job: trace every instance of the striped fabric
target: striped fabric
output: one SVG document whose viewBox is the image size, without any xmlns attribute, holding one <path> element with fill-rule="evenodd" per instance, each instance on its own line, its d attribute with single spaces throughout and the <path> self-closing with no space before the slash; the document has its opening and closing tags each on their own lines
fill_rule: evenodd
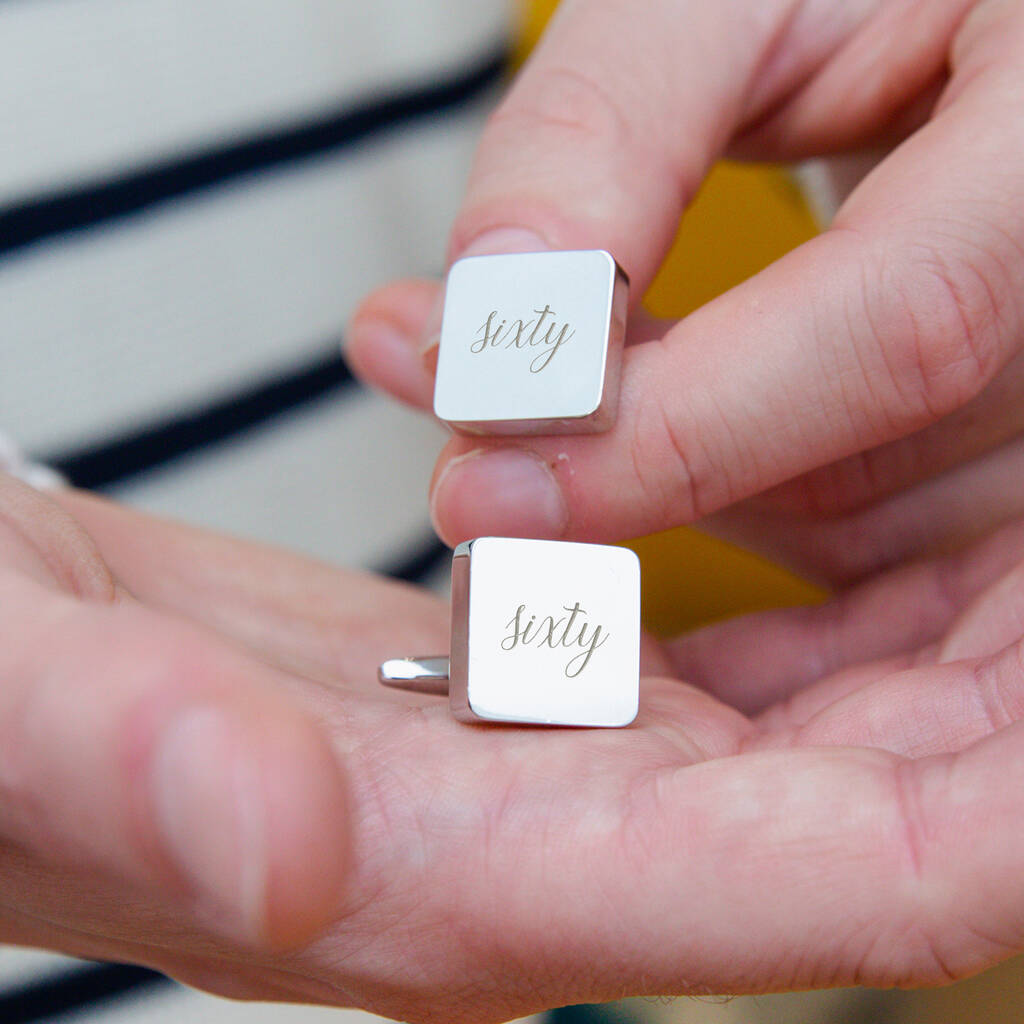
<svg viewBox="0 0 1024 1024">
<path fill-rule="evenodd" d="M 390 0 L 370 5 L 334 0 L 15 0 L 0 6 L 0 316 L 0 426 L 34 454 L 61 464 L 75 480 L 154 510 L 293 546 L 348 564 L 388 566 L 427 539 L 422 494 L 438 431 L 352 387 L 336 355 L 344 322 L 362 293 L 394 275 L 436 269 L 480 119 L 493 98 L 506 38 L 503 0 Z M 294 396 L 274 403 L 265 392 L 292 383 Z M 378 501 L 385 484 L 394 501 Z"/>
<path fill-rule="evenodd" d="M 338 355 L 344 325 L 360 296 L 388 278 L 438 270 L 477 132 L 500 87 L 509 42 L 506 0 L 7 0 L 0 10 L 0 432 L 79 483 L 149 510 L 300 549 L 328 560 L 424 579 L 445 559 L 429 528 L 424 493 L 441 431 L 356 385 Z M 98 1022 L 343 1022 L 369 1019 L 355 1012 L 236 1005 L 193 993 L 142 969 L 84 964 L 49 954 L 0 948 L 0 1023 L 64 1019 Z"/>
</svg>

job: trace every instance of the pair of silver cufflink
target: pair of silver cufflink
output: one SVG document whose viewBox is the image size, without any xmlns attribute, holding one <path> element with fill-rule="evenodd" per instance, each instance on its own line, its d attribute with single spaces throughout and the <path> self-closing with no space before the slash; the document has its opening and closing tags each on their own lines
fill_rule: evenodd
<svg viewBox="0 0 1024 1024">
<path fill-rule="evenodd" d="M 631 723 L 638 713 L 640 576 L 638 559 L 629 549 L 599 545 L 506 538 L 482 538 L 458 546 L 452 562 L 451 656 L 393 659 L 380 666 L 379 678 L 386 686 L 448 695 L 452 714 L 461 721 L 617 728 Z M 611 255 L 602 250 L 469 257 L 454 264 L 448 277 L 433 405 L 438 417 L 461 431 L 502 435 L 585 433 L 610 429 L 616 416 L 627 307 L 628 280 Z"/>
</svg>

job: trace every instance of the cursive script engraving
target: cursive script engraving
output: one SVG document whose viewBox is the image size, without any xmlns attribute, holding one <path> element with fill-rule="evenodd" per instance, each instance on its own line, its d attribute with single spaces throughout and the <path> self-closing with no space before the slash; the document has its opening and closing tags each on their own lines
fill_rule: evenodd
<svg viewBox="0 0 1024 1024">
<path fill-rule="evenodd" d="M 554 319 L 555 313 L 548 304 L 542 309 L 531 310 L 537 315 L 536 319 L 503 319 L 496 323 L 499 314 L 497 310 L 493 310 L 478 330 L 476 340 L 470 345 L 470 351 L 476 354 L 498 347 L 522 349 L 544 346 L 543 350 L 533 358 L 529 365 L 530 373 L 538 373 L 548 366 L 560 347 L 566 344 L 576 333 L 567 321 L 559 329 Z M 549 314 L 553 319 L 548 322 L 546 331 L 541 333 Z"/>
<path fill-rule="evenodd" d="M 579 647 L 583 650 L 571 657 L 565 666 L 564 673 L 569 678 L 575 678 L 586 668 L 596 650 L 606 643 L 610 635 L 599 625 L 592 628 L 588 637 L 588 625 L 586 621 L 577 622 L 578 618 L 587 614 L 578 601 L 572 606 L 561 606 L 568 615 L 556 618 L 546 614 L 538 623 L 536 614 L 527 615 L 526 605 L 521 604 L 506 626 L 513 631 L 501 641 L 502 650 L 510 651 L 521 645 L 547 646 L 552 649 Z"/>
</svg>

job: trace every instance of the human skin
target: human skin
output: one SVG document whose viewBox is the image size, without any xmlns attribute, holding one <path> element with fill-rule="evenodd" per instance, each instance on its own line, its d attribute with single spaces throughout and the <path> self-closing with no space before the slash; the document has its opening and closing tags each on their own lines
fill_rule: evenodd
<svg viewBox="0 0 1024 1024">
<path fill-rule="evenodd" d="M 528 438 L 453 437 L 439 457 L 430 495 L 435 524 L 449 543 L 488 534 L 612 541 L 692 522 L 758 549 L 825 583 L 850 582 L 922 553 L 961 543 L 1024 511 L 1024 351 L 1024 122 L 1019 115 L 1024 83 L 1024 6 L 1007 0 L 770 0 L 712 3 L 659 0 L 639 6 L 619 0 L 568 0 L 484 133 L 451 238 L 449 260 L 469 253 L 605 247 L 626 267 L 638 302 L 666 254 L 680 216 L 712 162 L 722 154 L 773 160 L 870 153 L 877 163 L 822 234 L 678 323 L 656 323 L 634 310 L 625 358 L 618 423 L 604 436 Z M 365 379 L 415 406 L 429 408 L 438 320 L 436 284 L 411 280 L 370 295 L 352 322 L 348 358 Z"/>
<path fill-rule="evenodd" d="M 772 612 L 645 648 L 639 719 L 622 731 L 467 726 L 450 718 L 445 701 L 384 690 L 375 681 L 375 666 L 384 656 L 445 649 L 448 610 L 428 593 L 160 520 L 70 490 L 46 497 L 0 474 L 0 601 L 5 629 L 0 658 L 0 940 L 152 965 L 194 985 L 231 996 L 355 1005 L 410 1022 L 500 1021 L 553 1005 L 637 994 L 766 991 L 850 983 L 923 985 L 965 976 L 1024 948 L 1024 835 L 1018 826 L 1024 807 L 1024 522 L 1008 526 L 965 551 L 884 574 L 818 608 Z M 160 754 L 168 728 L 196 708 L 181 762 Z M 153 769 L 171 766 L 170 786 Z"/>
<path fill-rule="evenodd" d="M 149 965 L 224 995 L 357 1005 L 409 1021 L 497 1021 L 555 1004 L 650 993 L 762 991 L 849 983 L 923 985 L 961 978 L 1024 948 L 1024 731 L 1024 526 L 991 527 L 1020 513 L 1020 399 L 1022 6 L 1005 2 L 649 3 L 571 3 L 486 135 L 451 251 L 608 247 L 643 292 L 708 164 L 721 151 L 782 158 L 900 143 L 848 200 L 831 231 L 676 326 L 635 320 L 617 429 L 601 438 L 500 442 L 453 440 L 442 457 L 433 493 L 434 518 L 449 541 L 489 531 L 608 540 L 715 514 L 715 528 L 757 543 L 828 580 L 866 579 L 825 606 L 737 620 L 646 651 L 640 719 L 625 731 L 477 728 L 452 721 L 443 702 L 380 691 L 373 670 L 385 655 L 445 649 L 446 609 L 427 594 L 160 521 L 69 491 L 50 500 L 0 477 L 0 938 Z M 430 332 L 434 287 L 413 282 L 374 296 L 354 326 L 352 357 L 366 377 L 416 404 L 426 404 L 431 377 L 418 350 Z M 899 560 L 979 536 L 963 550 L 889 570 Z"/>
</svg>

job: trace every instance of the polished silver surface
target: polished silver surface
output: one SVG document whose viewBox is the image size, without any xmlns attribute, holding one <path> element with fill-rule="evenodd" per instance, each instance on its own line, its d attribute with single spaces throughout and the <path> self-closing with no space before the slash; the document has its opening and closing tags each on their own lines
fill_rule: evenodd
<svg viewBox="0 0 1024 1024">
<path fill-rule="evenodd" d="M 434 407 L 436 416 L 463 431 L 494 434 L 581 433 L 609 430 L 616 416 L 628 296 L 628 280 L 611 255 L 600 249 L 468 257 L 454 264 L 448 276 L 435 386 Z"/>
<path fill-rule="evenodd" d="M 448 692 L 452 713 L 462 721 L 619 728 L 632 722 L 638 711 L 640 624 L 640 575 L 637 557 L 626 548 L 574 543 L 502 538 L 482 538 L 458 546 L 452 563 L 451 659 L 402 658 L 382 664 L 379 678 L 387 685 L 433 693 Z"/>
<path fill-rule="evenodd" d="M 408 657 L 388 660 L 381 664 L 378 670 L 378 679 L 382 684 L 399 689 L 438 695 L 447 695 L 449 690 L 449 658 L 445 656 L 431 656 L 429 657 Z"/>
</svg>

